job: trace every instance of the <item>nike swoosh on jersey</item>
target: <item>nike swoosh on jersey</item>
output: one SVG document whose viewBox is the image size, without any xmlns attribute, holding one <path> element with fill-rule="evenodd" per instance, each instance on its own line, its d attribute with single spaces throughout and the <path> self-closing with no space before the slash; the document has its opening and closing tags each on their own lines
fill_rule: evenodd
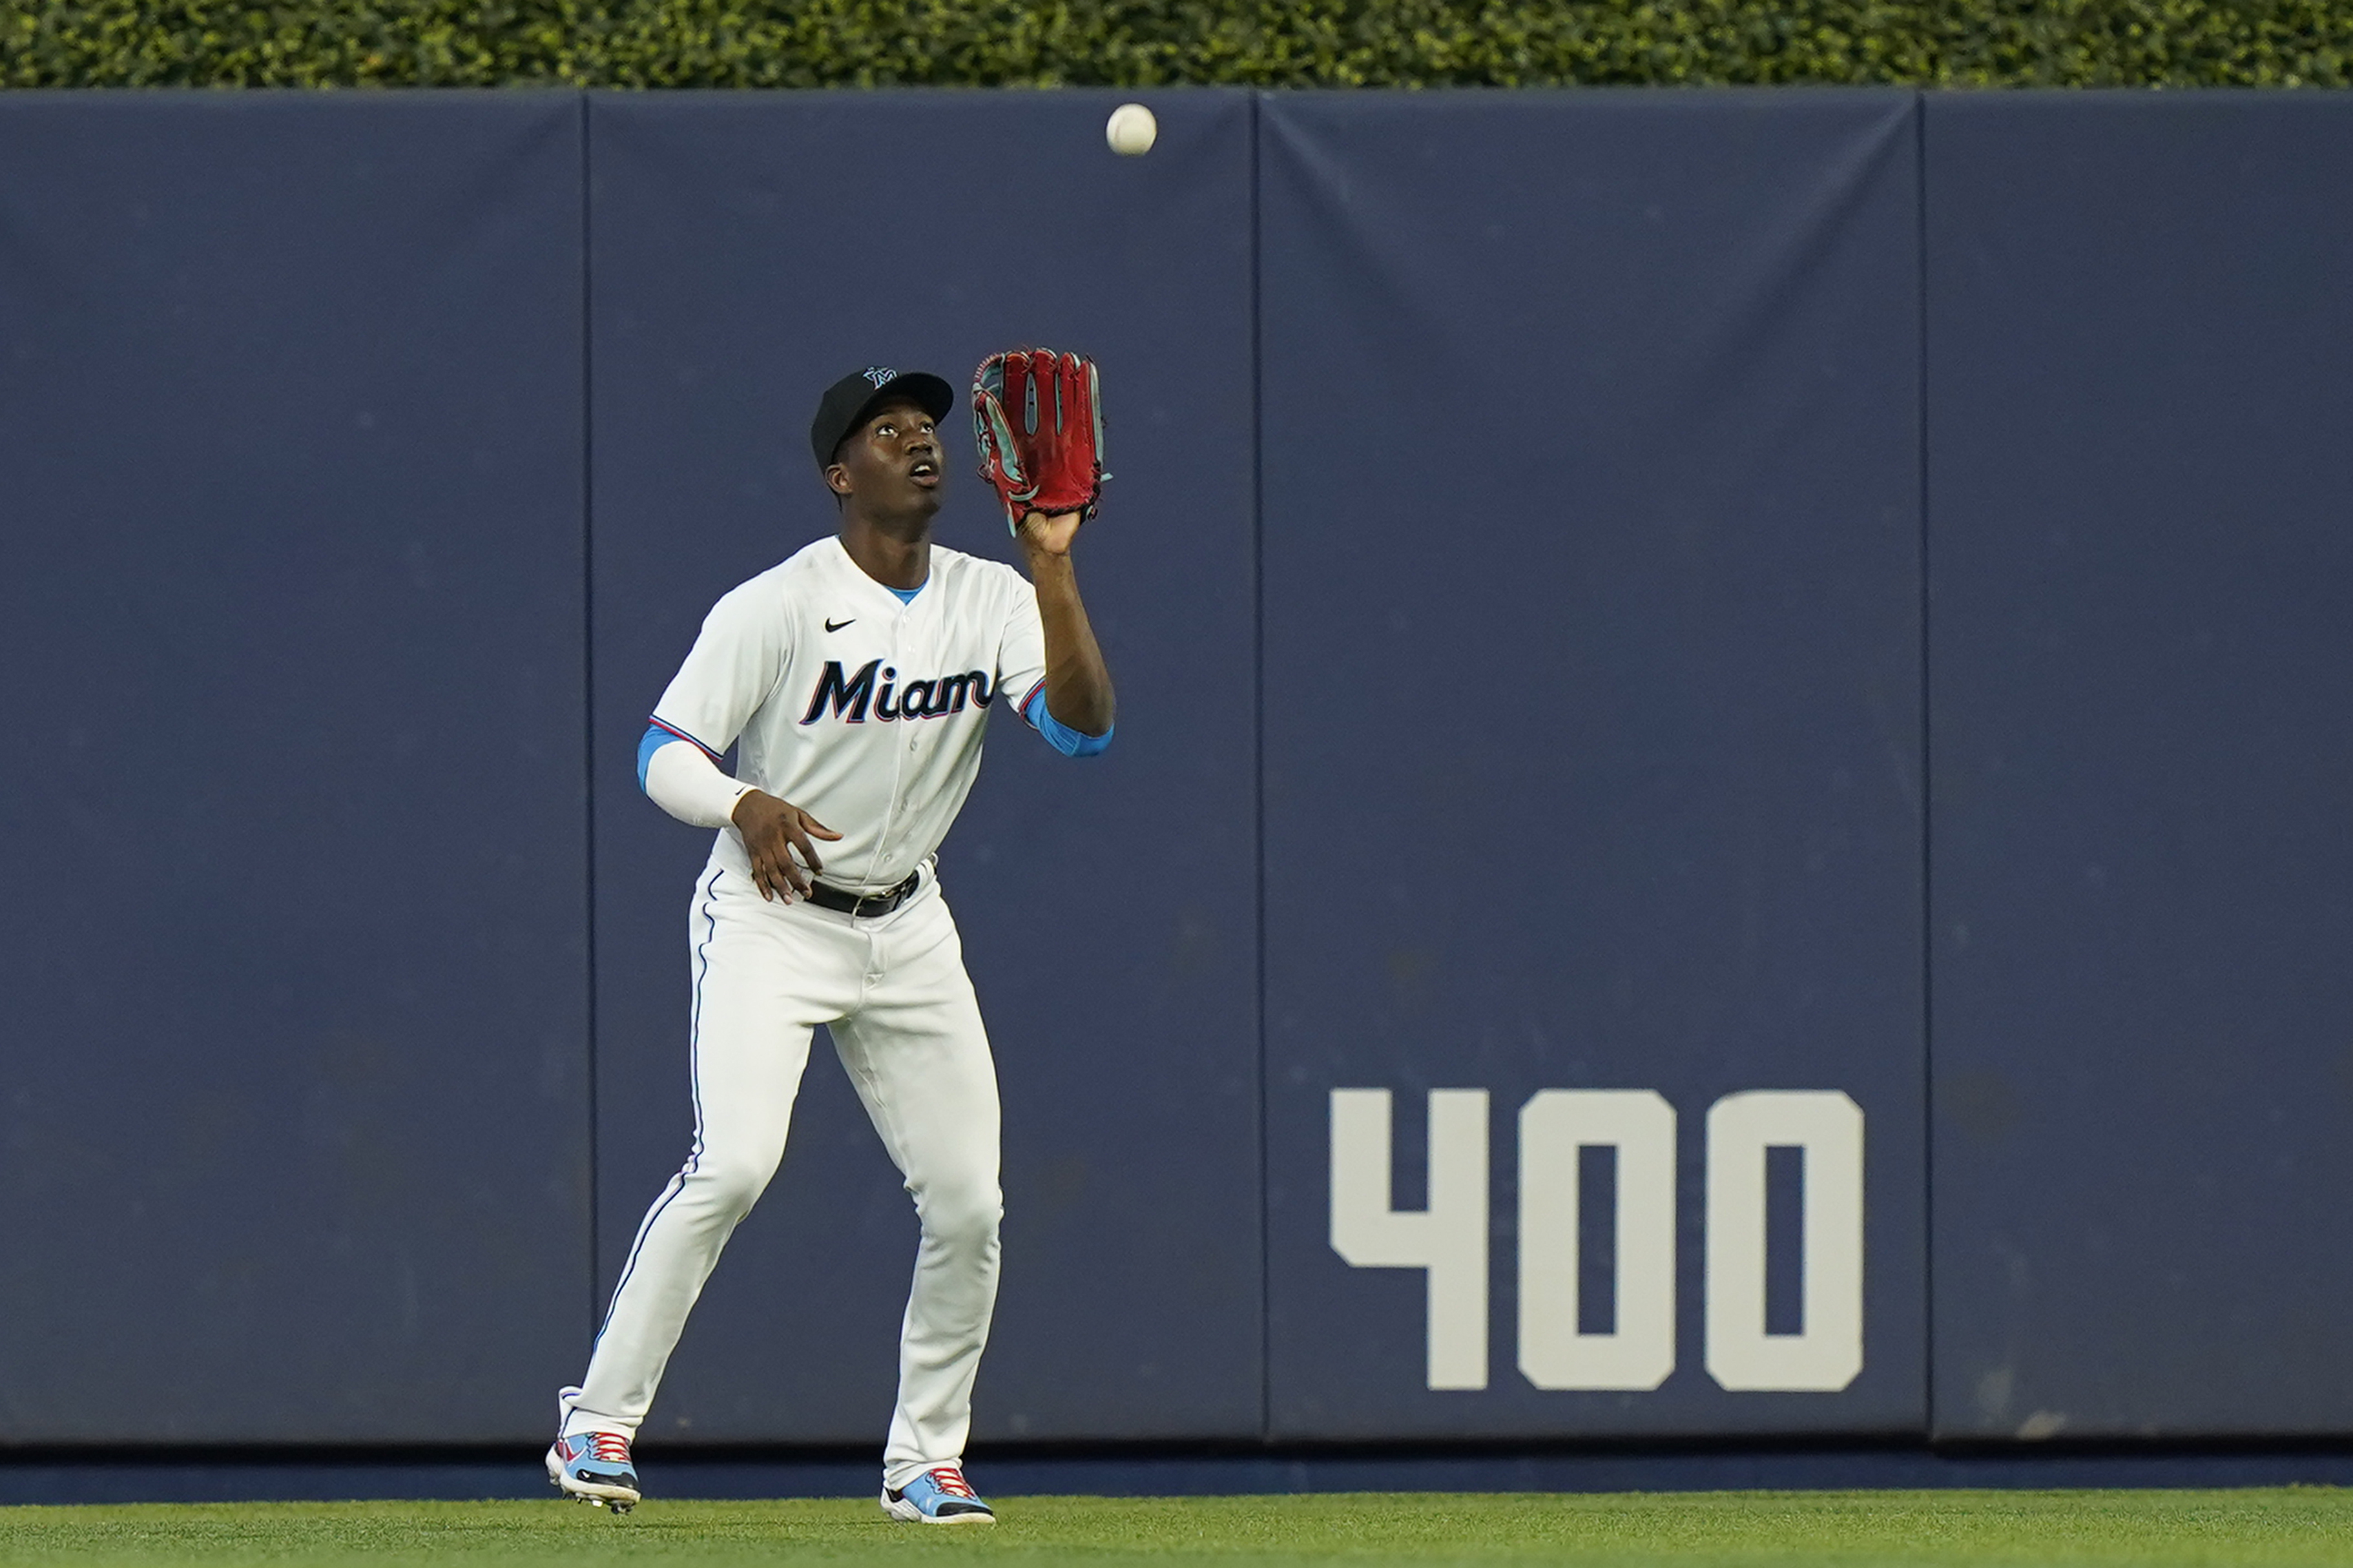
<svg viewBox="0 0 2353 1568">
<path fill-rule="evenodd" d="M 825 630 L 829 633 L 841 629 L 854 623 L 856 617 L 851 617 L 837 623 L 829 619 L 825 621 Z"/>
</svg>

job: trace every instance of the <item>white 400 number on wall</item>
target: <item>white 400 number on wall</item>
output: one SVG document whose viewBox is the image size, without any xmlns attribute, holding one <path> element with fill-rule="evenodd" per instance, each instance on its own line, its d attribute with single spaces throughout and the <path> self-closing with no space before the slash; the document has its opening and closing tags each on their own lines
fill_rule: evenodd
<svg viewBox="0 0 2353 1568">
<path fill-rule="evenodd" d="M 1707 1111 L 1704 1272 L 1705 1368 L 1720 1387 L 1735 1391 L 1838 1392 L 1862 1369 L 1863 1113 L 1843 1092 L 1755 1090 L 1726 1095 Z M 1518 1368 L 1535 1387 L 1550 1390 L 1654 1390 L 1675 1367 L 1676 1112 L 1656 1091 L 1546 1089 L 1519 1110 Z M 1428 1386 L 1434 1390 L 1482 1390 L 1488 1384 L 1489 1095 L 1484 1089 L 1432 1089 L 1428 1110 L 1427 1208 L 1402 1212 L 1391 1207 L 1391 1094 L 1386 1089 L 1341 1089 L 1331 1091 L 1331 1247 L 1353 1267 L 1423 1268 L 1427 1273 Z M 1772 1333 L 1767 1324 L 1767 1170 L 1769 1149 L 1802 1151 L 1801 1328 Z M 1615 1318 L 1607 1332 L 1580 1330 L 1580 1150 L 1599 1147 L 1615 1152 Z"/>
</svg>

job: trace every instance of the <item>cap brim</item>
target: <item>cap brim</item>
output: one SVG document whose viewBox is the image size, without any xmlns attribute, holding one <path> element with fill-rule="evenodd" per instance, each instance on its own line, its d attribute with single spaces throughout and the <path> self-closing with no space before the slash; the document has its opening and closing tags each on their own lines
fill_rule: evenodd
<svg viewBox="0 0 2353 1568">
<path fill-rule="evenodd" d="M 872 417 L 874 411 L 896 399 L 911 399 L 935 421 L 944 420 L 958 403 L 954 388 L 944 379 L 927 373 L 903 373 L 884 383 L 860 405 L 848 429 L 854 432 Z"/>
</svg>

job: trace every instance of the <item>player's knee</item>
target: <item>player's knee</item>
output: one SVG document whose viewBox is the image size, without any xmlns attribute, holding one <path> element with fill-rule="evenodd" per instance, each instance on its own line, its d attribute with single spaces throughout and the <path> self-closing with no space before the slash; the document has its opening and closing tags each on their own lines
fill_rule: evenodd
<svg viewBox="0 0 2353 1568">
<path fill-rule="evenodd" d="M 717 1155 L 707 1150 L 696 1162 L 693 1180 L 704 1189 L 706 1202 L 713 1207 L 739 1215 L 749 1211 L 765 1190 L 779 1162 L 780 1154 L 764 1157 L 758 1152 Z"/>
<path fill-rule="evenodd" d="M 994 1183 L 965 1187 L 937 1186 L 926 1191 L 919 1204 L 920 1219 L 925 1235 L 946 1245 L 980 1246 L 997 1239 L 1003 1214 L 1001 1193 Z"/>
</svg>

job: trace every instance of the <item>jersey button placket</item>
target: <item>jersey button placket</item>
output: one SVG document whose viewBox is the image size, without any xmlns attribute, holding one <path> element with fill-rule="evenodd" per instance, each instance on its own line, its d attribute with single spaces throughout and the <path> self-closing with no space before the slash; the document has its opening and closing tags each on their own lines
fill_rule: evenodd
<svg viewBox="0 0 2353 1568">
<path fill-rule="evenodd" d="M 913 743 L 908 748 L 893 748 L 893 771 L 884 826 L 878 839 L 874 858 L 877 870 L 887 859 L 904 818 L 905 757 Z M 912 609 L 903 606 L 892 623 L 890 663 L 900 671 L 901 689 L 913 676 L 913 668 L 904 657 L 908 644 L 905 634 Z M 908 723 L 902 717 L 895 722 Z"/>
</svg>

